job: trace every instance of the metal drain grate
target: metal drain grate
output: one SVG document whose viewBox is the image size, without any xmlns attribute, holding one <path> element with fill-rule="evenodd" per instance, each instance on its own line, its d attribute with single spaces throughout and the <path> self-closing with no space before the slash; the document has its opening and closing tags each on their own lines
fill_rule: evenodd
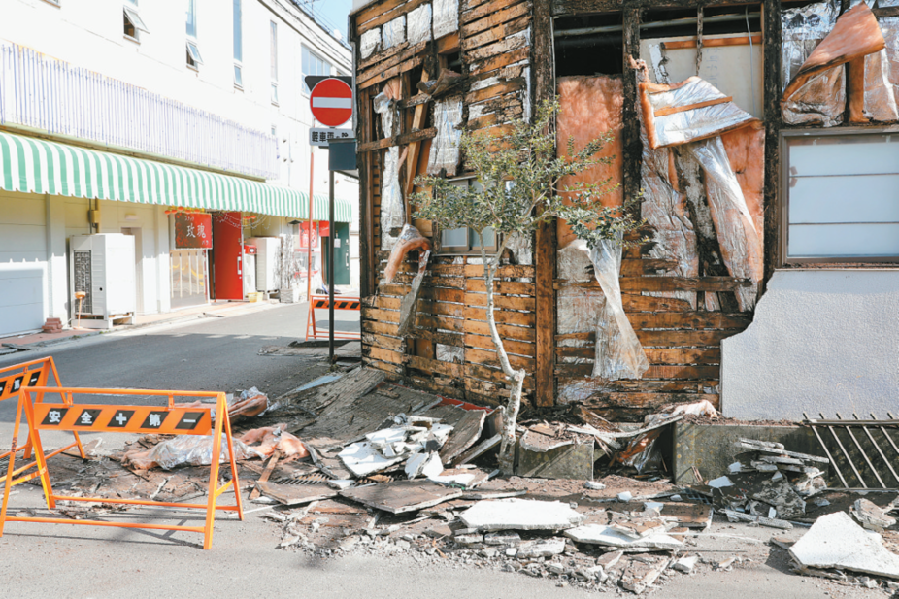
<svg viewBox="0 0 899 599">
<path fill-rule="evenodd" d="M 821 419 L 811 419 L 805 414 L 805 424 L 811 427 L 820 445 L 844 488 L 851 489 L 869 489 L 894 490 L 899 488 L 899 448 L 896 443 L 899 438 L 899 420 L 889 413 L 890 420 L 877 418 L 873 413 L 870 420 L 863 420 L 853 413 L 853 420 L 845 419 L 838 413 L 836 419 L 827 419 L 820 413 Z"/>
</svg>

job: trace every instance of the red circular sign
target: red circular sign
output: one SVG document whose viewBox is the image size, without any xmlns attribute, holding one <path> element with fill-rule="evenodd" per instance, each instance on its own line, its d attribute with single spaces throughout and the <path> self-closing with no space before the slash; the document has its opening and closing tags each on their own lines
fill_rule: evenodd
<svg viewBox="0 0 899 599">
<path fill-rule="evenodd" d="M 323 124 L 330 127 L 336 127 L 350 120 L 352 113 L 352 88 L 346 83 L 337 79 L 325 79 L 316 85 L 310 96 L 311 108 L 314 117 Z"/>
</svg>

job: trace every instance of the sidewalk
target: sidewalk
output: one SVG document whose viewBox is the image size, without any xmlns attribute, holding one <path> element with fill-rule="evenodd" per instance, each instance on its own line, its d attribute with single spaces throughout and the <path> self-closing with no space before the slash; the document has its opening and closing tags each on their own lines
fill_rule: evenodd
<svg viewBox="0 0 899 599">
<path fill-rule="evenodd" d="M 109 329 L 93 329 L 73 326 L 56 333 L 36 333 L 0 338 L 0 352 L 9 347 L 19 347 L 40 348 L 49 346 L 60 342 L 112 332 L 135 329 L 154 325 L 165 324 L 209 317 L 238 316 L 268 309 L 282 305 L 276 301 L 249 302 L 245 301 L 214 301 L 209 304 L 187 308 L 168 313 L 139 315 L 134 318 L 134 324 L 119 325 Z"/>
</svg>

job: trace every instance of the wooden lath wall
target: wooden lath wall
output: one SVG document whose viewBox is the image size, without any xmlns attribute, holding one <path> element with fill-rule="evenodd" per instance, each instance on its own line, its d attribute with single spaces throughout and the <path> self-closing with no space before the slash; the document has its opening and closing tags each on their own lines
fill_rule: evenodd
<svg viewBox="0 0 899 599">
<path fill-rule="evenodd" d="M 412 73 L 434 63 L 428 59 L 435 54 L 442 68 L 457 51 L 463 66 L 453 68 L 467 78 L 463 84 L 463 124 L 470 130 L 499 130 L 511 120 L 525 116 L 530 104 L 532 2 L 511 0 L 460 0 L 459 30 L 453 35 L 411 47 L 406 43 L 357 62 L 357 106 L 360 113 L 359 134 L 366 172 L 363 176 L 363 236 L 368 232 L 369 245 L 361 251 L 370 258 L 362 273 L 363 308 L 362 312 L 363 354 L 366 363 L 436 393 L 489 405 L 500 403 L 510 394 L 492 347 L 486 320 L 483 268 L 476 256 L 433 254 L 417 303 L 416 325 L 408 338 L 397 337 L 400 300 L 409 289 L 415 265 L 408 261 L 391 284 L 380 283 L 388 252 L 381 251 L 380 208 L 381 162 L 384 149 L 393 145 L 421 151 L 425 163 L 431 140 L 436 134 L 427 120 L 419 130 L 414 129 L 414 109 L 427 99 L 416 91 Z M 500 268 L 495 284 L 498 328 L 505 339 L 512 365 L 536 371 L 536 315 L 535 266 L 524 264 L 508 264 Z M 389 82 L 398 78 L 402 87 L 403 129 L 395 139 L 379 138 L 370 101 Z M 420 0 L 385 0 L 363 9 L 352 18 L 356 37 L 426 3 Z M 535 379 L 530 375 L 524 383 L 526 403 L 534 398 Z M 415 221 L 423 235 L 430 237 L 435 233 L 428 222 Z M 400 177 L 405 189 L 407 172 Z M 428 73 L 433 81 L 438 73 Z"/>
</svg>

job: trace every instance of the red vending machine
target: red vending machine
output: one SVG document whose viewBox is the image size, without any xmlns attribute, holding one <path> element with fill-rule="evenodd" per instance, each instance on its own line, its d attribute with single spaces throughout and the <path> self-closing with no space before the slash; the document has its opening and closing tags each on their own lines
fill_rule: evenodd
<svg viewBox="0 0 899 599">
<path fill-rule="evenodd" d="M 221 212 L 215 214 L 213 221 L 214 249 L 214 288 L 216 300 L 244 300 L 243 273 L 243 245 L 241 219 L 241 212 Z"/>
</svg>

